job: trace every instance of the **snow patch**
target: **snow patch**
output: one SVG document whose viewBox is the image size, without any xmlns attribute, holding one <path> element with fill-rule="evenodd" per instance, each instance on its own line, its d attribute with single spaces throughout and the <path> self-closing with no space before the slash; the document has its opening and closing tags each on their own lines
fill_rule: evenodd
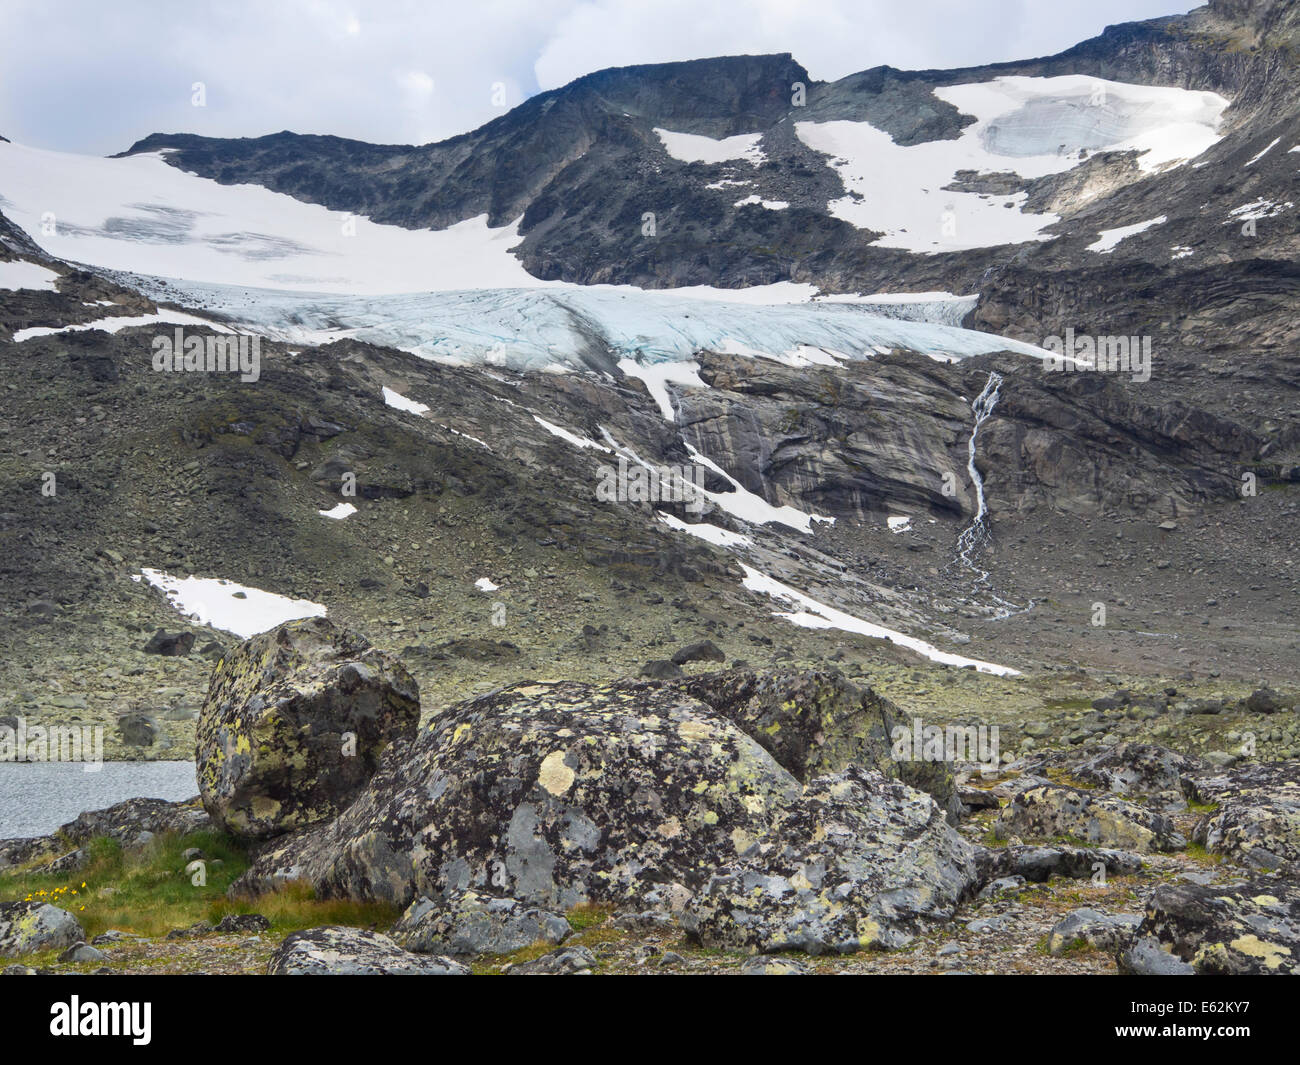
<svg viewBox="0 0 1300 1065">
<path fill-rule="evenodd" d="M 291 620 L 310 617 L 327 616 L 327 607 L 309 601 L 293 599 L 221 579 L 190 577 L 181 579 L 155 569 L 143 568 L 140 575 L 133 575 L 131 579 L 138 582 L 142 579 L 165 593 L 174 609 L 197 623 L 229 632 L 246 639 Z"/>
<path fill-rule="evenodd" d="M 694 362 L 664 362 L 645 364 L 626 358 L 619 361 L 618 366 L 626 376 L 636 378 L 643 382 L 666 420 L 675 421 L 675 413 L 667 387 L 669 383 L 682 387 L 693 388 L 704 388 L 708 387 L 698 375 L 699 365 Z"/>
<path fill-rule="evenodd" d="M 796 122 L 794 131 L 810 148 L 828 155 L 850 194 L 827 205 L 832 214 L 862 229 L 883 232 L 876 245 L 929 253 L 1053 239 L 1042 231 L 1060 219 L 1054 214 L 1025 214 L 1026 193 L 998 195 L 946 190 L 959 169 L 991 174 L 1010 171 L 1030 180 L 1071 169 L 1091 152 L 1138 149 L 1141 169 L 1151 172 L 1202 153 L 1219 139 L 1216 129 L 1228 101 L 1215 93 L 1123 84 L 1078 74 L 1056 77 L 1000 77 L 987 82 L 935 88 L 934 95 L 977 119 L 956 137 L 904 147 L 866 121 Z"/>
<path fill-rule="evenodd" d="M 753 542 L 751 538 L 709 523 L 688 523 L 667 512 L 657 511 L 658 517 L 671 529 L 689 534 L 717 546 L 728 548 L 739 546 L 750 546 Z"/>
<path fill-rule="evenodd" d="M 1152 219 L 1130 225 L 1099 231 L 1099 239 L 1088 246 L 1088 250 L 1103 254 L 1108 253 L 1114 249 L 1120 242 L 1129 237 L 1143 232 L 1157 225 L 1164 224 L 1167 220 L 1166 216 L 1162 215 Z"/>
<path fill-rule="evenodd" d="M 1251 166 L 1265 155 L 1274 147 L 1279 143 L 1281 138 L 1275 138 L 1275 139 L 1261 151 L 1244 164 L 1244 166 Z"/>
<path fill-rule="evenodd" d="M 54 291 L 59 274 L 41 265 L 21 260 L 16 260 L 9 262 L 0 262 L 0 290 L 14 291 L 25 290 L 39 290 Z"/>
<path fill-rule="evenodd" d="M 777 616 L 806 628 L 834 628 L 892 642 L 916 652 L 933 661 L 959 667 L 973 667 L 978 671 L 1003 676 L 1021 675 L 1015 669 L 942 651 L 930 643 L 858 618 L 822 603 L 742 563 L 746 575 L 742 583 L 745 588 L 787 602 L 799 609 L 788 612 L 773 612 Z"/>
<path fill-rule="evenodd" d="M 577 435 L 536 415 L 533 415 L 535 421 L 550 433 L 581 449 L 589 448 L 608 453 L 611 449 L 587 437 Z"/>
<path fill-rule="evenodd" d="M 385 386 L 382 389 L 385 404 L 396 409 L 417 415 L 422 415 L 428 412 L 430 408 L 426 405 L 410 399 Z"/>
<path fill-rule="evenodd" d="M 759 205 L 768 210 L 782 210 L 789 207 L 789 203 L 785 201 L 763 199 L 757 195 L 752 195 L 735 202 L 732 206 L 737 208 L 752 205 Z"/>
<path fill-rule="evenodd" d="M 346 518 L 358 510 L 353 504 L 342 502 L 327 510 L 318 510 L 318 514 L 324 517 L 337 520 L 341 520 Z"/>
<path fill-rule="evenodd" d="M 89 323 L 50 327 L 34 327 L 17 331 L 13 336 L 13 343 L 20 343 L 31 338 L 97 329 L 114 335 L 124 329 L 152 325 L 196 325 L 215 333 L 232 333 L 233 330 L 197 316 L 178 311 L 163 309 L 156 313 L 134 316 L 107 317 Z"/>
<path fill-rule="evenodd" d="M 758 167 L 766 160 L 759 144 L 763 134 L 743 134 L 721 139 L 672 131 L 656 127 L 654 131 L 659 137 L 669 155 L 673 158 L 683 162 L 712 164 L 730 161 L 744 161 Z"/>
</svg>

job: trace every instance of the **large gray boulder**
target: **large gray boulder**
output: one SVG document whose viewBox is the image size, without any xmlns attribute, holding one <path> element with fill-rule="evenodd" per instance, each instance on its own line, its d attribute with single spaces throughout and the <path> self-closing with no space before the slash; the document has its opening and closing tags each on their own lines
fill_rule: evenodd
<svg viewBox="0 0 1300 1065">
<path fill-rule="evenodd" d="M 1171 820 L 1162 814 L 1119 798 L 1055 784 L 1034 784 L 1017 793 L 1008 806 L 1004 807 L 994 827 L 997 838 L 1008 839 L 1013 836 L 1043 839 L 1070 838 L 1095 846 L 1113 847 L 1142 852 L 1175 851 L 1186 846 L 1186 841 Z"/>
<path fill-rule="evenodd" d="M 1244 763 L 1216 772 L 1208 772 L 1184 778 L 1184 789 L 1194 802 L 1215 807 L 1203 814 L 1193 830 L 1193 838 L 1214 853 L 1222 854 L 1259 870 L 1273 870 L 1300 863 L 1300 763 L 1287 761 L 1272 763 Z"/>
<path fill-rule="evenodd" d="M 268 975 L 468 975 L 469 968 L 448 958 L 405 951 L 385 935 L 347 926 L 325 926 L 289 934 L 268 962 Z"/>
<path fill-rule="evenodd" d="M 950 765 L 943 761 L 894 760 L 892 730 L 903 722 L 899 709 L 872 689 L 851 683 L 838 670 L 754 670 L 742 669 L 699 675 L 676 685 L 746 732 L 802 783 L 819 774 L 839 772 L 851 765 L 867 766 L 931 794 L 954 822 L 961 810 Z"/>
<path fill-rule="evenodd" d="M 386 747 L 397 739 L 412 737 L 419 724 L 419 687 L 400 661 L 322 617 L 288 622 L 244 642 L 224 656 L 215 669 L 197 727 L 196 766 L 202 803 L 219 827 L 241 838 L 259 840 L 329 820 L 347 806 L 372 776 Z"/>
<path fill-rule="evenodd" d="M 422 953 L 445 953 L 457 955 L 508 954 L 539 943 L 558 944 L 571 934 L 572 929 L 565 917 L 525 905 L 514 899 L 493 897 L 471 890 L 455 894 L 448 900 L 438 903 L 423 896 L 414 901 L 391 931 L 392 937 L 406 949 Z"/>
<path fill-rule="evenodd" d="M 1243 975 L 1300 974 L 1300 886 L 1292 879 L 1266 878 L 1230 887 L 1181 883 L 1158 886 L 1148 901 L 1136 937 L 1152 939 L 1162 949 L 1189 964 L 1197 974 Z"/>
<path fill-rule="evenodd" d="M 448 709 L 414 740 L 395 743 L 356 802 L 329 824 L 271 844 L 234 887 L 252 895 L 292 880 L 306 881 L 320 896 L 383 900 L 405 905 L 421 895 L 441 902 L 469 889 L 558 913 L 586 901 L 677 915 L 706 943 L 762 949 L 850 950 L 898 944 L 929 922 L 947 917 L 976 879 L 973 850 L 953 831 L 930 796 L 861 766 L 801 782 L 743 730 L 679 688 L 651 684 L 519 684 Z"/>
<path fill-rule="evenodd" d="M 39 902 L 16 901 L 12 902 L 0 902 L 0 957 L 14 957 L 56 949 L 62 950 L 85 941 L 85 933 L 76 918 L 70 913 L 47 903 Z"/>
</svg>

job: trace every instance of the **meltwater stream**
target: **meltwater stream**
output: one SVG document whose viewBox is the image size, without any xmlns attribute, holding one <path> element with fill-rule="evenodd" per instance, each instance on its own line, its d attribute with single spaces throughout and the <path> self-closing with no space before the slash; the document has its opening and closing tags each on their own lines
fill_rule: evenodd
<svg viewBox="0 0 1300 1065">
<path fill-rule="evenodd" d="M 977 565 L 974 559 L 977 552 L 989 539 L 988 512 L 982 477 L 976 465 L 977 439 L 980 427 L 992 413 L 999 399 L 999 392 L 1003 379 L 1001 374 L 991 371 L 983 389 L 972 403 L 974 423 L 968 443 L 968 472 L 975 489 L 977 506 L 972 522 L 959 534 L 956 544 L 956 560 L 975 575 L 973 589 L 977 592 L 987 589 L 991 580 L 989 571 Z M 1020 607 L 989 592 L 990 597 L 998 605 L 993 618 L 1000 619 L 1032 608 L 1032 600 L 1028 606 Z"/>
</svg>

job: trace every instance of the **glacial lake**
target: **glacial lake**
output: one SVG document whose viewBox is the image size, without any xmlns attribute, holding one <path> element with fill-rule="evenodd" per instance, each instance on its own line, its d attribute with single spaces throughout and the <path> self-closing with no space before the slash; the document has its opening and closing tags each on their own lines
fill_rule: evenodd
<svg viewBox="0 0 1300 1065">
<path fill-rule="evenodd" d="M 179 801 L 198 794 L 194 763 L 187 761 L 153 761 L 149 762 L 105 762 L 97 772 L 85 772 L 82 764 L 68 762 L 0 763 L 0 839 L 46 835 L 84 811 L 97 810 L 131 798 L 142 797 Z"/>
</svg>

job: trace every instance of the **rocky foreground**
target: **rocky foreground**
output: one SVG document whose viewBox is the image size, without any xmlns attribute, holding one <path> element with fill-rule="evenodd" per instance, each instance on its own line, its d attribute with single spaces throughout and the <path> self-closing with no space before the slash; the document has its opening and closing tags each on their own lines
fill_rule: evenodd
<svg viewBox="0 0 1300 1065">
<path fill-rule="evenodd" d="M 911 739 L 896 706 L 832 670 L 722 671 L 666 680 L 520 683 L 449 707 L 420 727 L 418 690 L 400 661 L 321 618 L 289 623 L 238 645 L 217 664 L 199 722 L 196 756 L 201 804 L 137 800 L 81 817 L 51 837 L 0 842 L 0 878 L 79 869 L 93 841 L 107 836 L 129 851 L 168 833 L 220 830 L 252 855 L 227 895 L 254 910 L 293 890 L 321 899 L 388 906 L 401 916 L 381 927 L 321 926 L 281 936 L 255 911 L 149 938 L 118 928 L 88 939 L 73 907 L 36 897 L 0 903 L 0 953 L 13 973 L 43 970 L 316 973 L 542 973 L 731 971 L 762 974 L 844 971 L 1098 972 L 1255 974 L 1300 972 L 1300 767 L 1295 760 L 1217 764 L 1145 742 L 1078 742 L 1002 765 L 963 747 L 960 733 Z M 1292 714 L 1292 699 L 1265 691 L 1269 714 Z"/>
</svg>

